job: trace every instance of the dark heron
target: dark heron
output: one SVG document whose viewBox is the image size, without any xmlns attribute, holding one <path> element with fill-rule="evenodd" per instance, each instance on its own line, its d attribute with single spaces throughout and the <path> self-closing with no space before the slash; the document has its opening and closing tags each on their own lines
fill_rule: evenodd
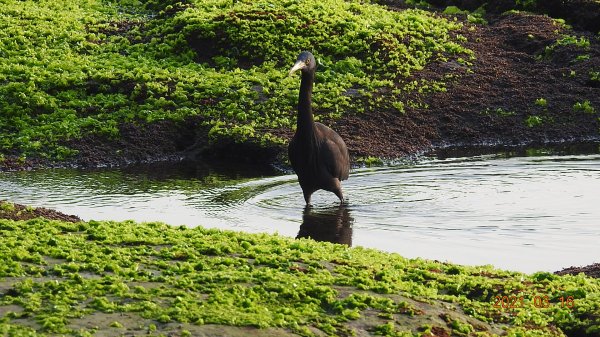
<svg viewBox="0 0 600 337">
<path fill-rule="evenodd" d="M 310 205 L 311 196 L 316 190 L 323 189 L 335 193 L 342 203 L 344 200 L 341 185 L 341 181 L 348 178 L 350 166 L 348 150 L 343 140 L 335 131 L 324 125 L 314 121 L 311 104 L 312 91 L 316 67 L 315 57 L 309 52 L 304 51 L 299 56 L 296 62 L 289 72 L 290 75 L 301 69 L 302 76 L 299 95 L 297 125 L 297 130 L 288 147 L 288 151 L 291 164 L 298 178 L 307 205 Z"/>
</svg>

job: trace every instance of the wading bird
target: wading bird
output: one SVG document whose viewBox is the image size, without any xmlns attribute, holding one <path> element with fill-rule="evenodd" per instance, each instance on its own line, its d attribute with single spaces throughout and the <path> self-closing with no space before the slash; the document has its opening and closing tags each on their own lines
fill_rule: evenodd
<svg viewBox="0 0 600 337">
<path fill-rule="evenodd" d="M 315 58 L 310 52 L 304 51 L 298 57 L 296 62 L 289 72 L 290 77 L 294 72 L 300 70 L 302 74 L 298 105 L 297 128 L 295 134 L 289 144 L 288 151 L 289 157 L 292 167 L 297 175 L 307 205 L 310 205 L 311 196 L 315 191 L 322 189 L 335 193 L 342 203 L 344 200 L 341 185 L 341 181 L 348 178 L 350 166 L 348 150 L 343 140 L 335 131 L 324 125 L 314 121 L 311 104 L 312 98 L 312 91 L 316 68 Z"/>
</svg>

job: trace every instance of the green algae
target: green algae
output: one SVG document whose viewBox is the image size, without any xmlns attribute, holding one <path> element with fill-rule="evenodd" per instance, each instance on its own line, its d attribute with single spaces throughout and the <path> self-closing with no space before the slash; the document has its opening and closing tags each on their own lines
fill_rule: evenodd
<svg viewBox="0 0 600 337">
<path fill-rule="evenodd" d="M 421 336 L 429 328 L 443 329 L 454 335 L 465 335 L 476 332 L 481 335 L 494 335 L 506 332 L 510 335 L 562 336 L 574 332 L 591 336 L 599 330 L 600 304 L 600 281 L 583 276 L 558 276 L 547 273 L 528 275 L 494 269 L 490 266 L 470 267 L 403 257 L 374 250 L 261 234 L 248 234 L 200 228 L 175 227 L 160 223 L 148 223 L 97 221 L 69 223 L 38 218 L 26 221 L 0 220 L 0 333 L 19 336 L 54 335 L 93 335 L 98 331 L 145 331 L 160 334 L 180 323 L 190 333 L 205 326 L 250 327 L 266 333 L 349 335 L 360 331 L 391 336 Z M 497 295 L 523 297 L 523 301 L 515 307 L 495 307 Z M 572 297 L 572 308 L 561 305 L 559 298 Z M 130 325 L 136 320 L 143 321 L 143 327 Z M 546 303 L 535 300 L 547 295 Z"/>
<path fill-rule="evenodd" d="M 314 106 L 317 118 L 336 119 L 347 113 L 416 105 L 415 98 L 423 92 L 444 90 L 445 79 L 412 85 L 412 77 L 432 63 L 456 60 L 466 63 L 475 56 L 464 45 L 464 39 L 459 32 L 463 24 L 420 10 L 394 11 L 367 1 L 304 0 L 275 2 L 255 1 L 192 0 L 183 2 L 72 0 L 22 1 L 4 0 L 0 9 L 0 107 L 5 117 L 0 120 L 0 155 L 20 156 L 22 160 L 34 156 L 62 160 L 74 155 L 75 151 L 66 143 L 94 133 L 112 139 L 120 138 L 119 127 L 125 123 L 144 124 L 165 120 L 178 122 L 193 117 L 201 119 L 212 144 L 224 141 L 251 142 L 266 146 L 286 142 L 270 131 L 277 129 L 294 127 L 294 109 L 299 82 L 286 74 L 300 50 L 311 49 L 319 60 Z"/>
</svg>

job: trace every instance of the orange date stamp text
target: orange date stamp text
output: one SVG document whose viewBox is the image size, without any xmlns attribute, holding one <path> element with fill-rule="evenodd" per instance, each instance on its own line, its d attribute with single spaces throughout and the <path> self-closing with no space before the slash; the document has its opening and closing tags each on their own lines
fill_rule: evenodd
<svg viewBox="0 0 600 337">
<path fill-rule="evenodd" d="M 495 295 L 494 300 L 493 307 L 502 310 L 508 310 L 522 308 L 529 304 L 536 308 L 548 308 L 552 306 L 558 306 L 572 310 L 575 306 L 575 299 L 571 296 L 563 296 L 553 299 L 546 295 L 536 294 L 538 295 L 528 296 L 521 294 L 515 295 Z"/>
</svg>

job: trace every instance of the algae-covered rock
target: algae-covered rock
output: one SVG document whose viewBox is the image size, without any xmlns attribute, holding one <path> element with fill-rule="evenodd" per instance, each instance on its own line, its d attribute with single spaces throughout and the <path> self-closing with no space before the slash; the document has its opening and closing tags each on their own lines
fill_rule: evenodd
<svg viewBox="0 0 600 337">
<path fill-rule="evenodd" d="M 527 275 L 494 269 L 488 266 L 469 267 L 418 259 L 407 259 L 397 255 L 366 249 L 263 234 L 248 234 L 199 228 L 174 227 L 159 223 L 93 221 L 72 223 L 39 218 L 25 221 L 0 220 L 0 332 L 10 335 L 108 335 L 131 333 L 199 335 L 215 330 L 232 335 L 247 333 L 259 335 L 360 335 L 381 334 L 391 336 L 434 335 L 494 335 L 498 334 L 560 336 L 573 333 L 594 337 L 598 327 L 600 280 L 583 276 L 558 276 L 546 273 Z"/>
</svg>

